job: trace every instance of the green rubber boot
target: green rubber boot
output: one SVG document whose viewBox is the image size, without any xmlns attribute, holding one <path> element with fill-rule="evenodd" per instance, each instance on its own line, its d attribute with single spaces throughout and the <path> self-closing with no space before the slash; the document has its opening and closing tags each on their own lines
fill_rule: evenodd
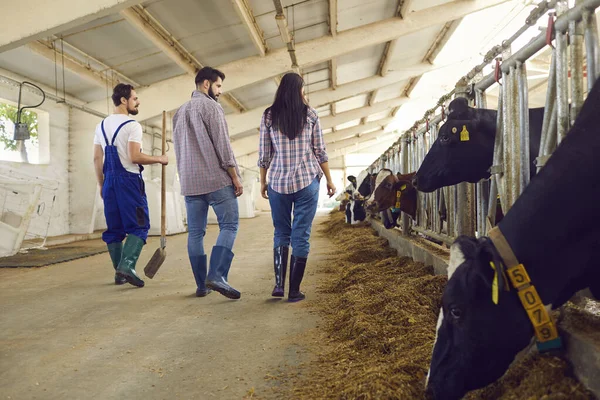
<svg viewBox="0 0 600 400">
<path fill-rule="evenodd" d="M 121 259 L 123 245 L 121 241 L 120 242 L 107 244 L 108 250 L 110 256 L 115 270 L 115 274 L 114 279 L 115 285 L 121 285 L 127 282 L 126 279 L 118 275 L 116 271 Z"/>
<path fill-rule="evenodd" d="M 145 243 L 141 238 L 130 234 L 127 238 L 123 247 L 122 256 L 118 267 L 117 268 L 117 274 L 121 277 L 125 278 L 127 282 L 135 286 L 140 287 L 144 287 L 144 282 L 137 274 L 135 268 L 140 254 Z"/>
</svg>

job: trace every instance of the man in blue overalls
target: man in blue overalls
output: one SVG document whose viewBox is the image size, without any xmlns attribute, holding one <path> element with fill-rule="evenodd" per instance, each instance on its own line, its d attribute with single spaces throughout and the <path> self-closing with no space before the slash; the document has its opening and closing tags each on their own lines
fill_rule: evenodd
<svg viewBox="0 0 600 400">
<path fill-rule="evenodd" d="M 143 153 L 141 148 L 143 132 L 140 124 L 128 116 L 137 115 L 140 102 L 133 87 L 127 84 L 118 84 L 113 91 L 112 99 L 116 110 L 96 127 L 94 142 L 94 164 L 101 195 L 104 201 L 104 207 L 107 229 L 102 236 L 104 242 L 106 242 L 115 272 L 115 284 L 119 285 L 127 282 L 138 287 L 144 287 L 144 282 L 137 274 L 135 269 L 137 261 L 148 236 L 149 225 L 149 214 L 144 182 L 142 178 L 143 165 L 154 164 L 168 165 L 168 156 L 150 156 Z M 122 241 L 127 237 L 125 245 Z"/>
</svg>

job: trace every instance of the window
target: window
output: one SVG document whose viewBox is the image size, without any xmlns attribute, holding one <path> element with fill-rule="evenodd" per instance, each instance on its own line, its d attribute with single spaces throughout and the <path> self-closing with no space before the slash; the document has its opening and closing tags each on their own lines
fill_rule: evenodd
<svg viewBox="0 0 600 400">
<path fill-rule="evenodd" d="M 14 134 L 14 125 L 17 114 L 17 107 L 5 101 L 0 100 L 0 161 L 22 162 L 36 164 L 40 163 L 38 132 L 38 113 L 30 109 L 23 110 L 21 114 L 21 122 L 27 124 L 30 135 L 30 139 L 20 143 L 17 141 L 13 140 Z"/>
</svg>

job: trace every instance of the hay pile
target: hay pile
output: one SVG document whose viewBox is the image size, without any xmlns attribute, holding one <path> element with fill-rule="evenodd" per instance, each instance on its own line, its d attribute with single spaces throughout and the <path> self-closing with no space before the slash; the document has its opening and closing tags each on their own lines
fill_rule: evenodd
<svg viewBox="0 0 600 400">
<path fill-rule="evenodd" d="M 446 282 L 446 276 L 434 276 L 432 268 L 405 257 L 399 257 L 389 248 L 386 240 L 377 237 L 369 225 L 350 226 L 344 223 L 344 213 L 334 211 L 320 233 L 332 239 L 341 257 L 320 270 L 329 274 L 319 288 L 322 300 L 317 306 L 324 320 L 324 335 L 318 357 L 301 370 L 289 375 L 287 384 L 280 387 L 277 398 L 312 399 L 424 399 L 423 384 L 429 365 L 442 292 Z M 502 379 L 486 388 L 469 394 L 469 399 L 583 399 L 593 398 L 580 383 L 569 377 L 570 373 L 566 362 L 554 357 L 536 356 L 529 357 L 513 368 Z"/>
</svg>

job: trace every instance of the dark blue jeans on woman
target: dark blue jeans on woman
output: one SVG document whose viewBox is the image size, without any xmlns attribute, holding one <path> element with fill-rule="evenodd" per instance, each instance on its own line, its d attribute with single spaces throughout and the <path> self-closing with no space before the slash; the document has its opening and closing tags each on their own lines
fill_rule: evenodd
<svg viewBox="0 0 600 400">
<path fill-rule="evenodd" d="M 309 242 L 312 224 L 317 208 L 320 184 L 316 177 L 310 185 L 292 194 L 283 194 L 276 192 L 269 186 L 268 193 L 274 228 L 274 247 L 287 246 L 291 244 L 292 250 L 292 256 L 306 258 L 308 257 L 310 247 Z"/>
</svg>

